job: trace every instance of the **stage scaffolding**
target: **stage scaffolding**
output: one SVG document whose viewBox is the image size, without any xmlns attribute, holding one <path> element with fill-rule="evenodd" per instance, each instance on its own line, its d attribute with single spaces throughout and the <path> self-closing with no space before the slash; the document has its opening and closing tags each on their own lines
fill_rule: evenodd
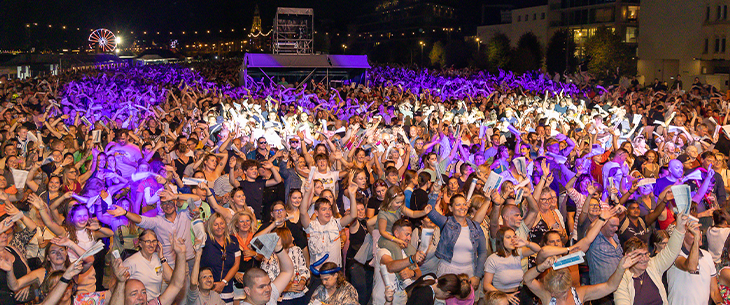
<svg viewBox="0 0 730 305">
<path fill-rule="evenodd" d="M 314 38 L 313 21 L 313 8 L 288 8 L 278 7 L 274 21 L 274 36 L 272 40 L 272 49 L 274 54 L 313 54 L 313 42 Z"/>
</svg>

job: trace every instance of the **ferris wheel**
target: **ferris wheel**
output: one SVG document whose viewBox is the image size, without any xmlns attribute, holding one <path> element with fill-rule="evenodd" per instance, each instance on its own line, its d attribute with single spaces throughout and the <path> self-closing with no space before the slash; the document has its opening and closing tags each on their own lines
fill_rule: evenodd
<svg viewBox="0 0 730 305">
<path fill-rule="evenodd" d="M 93 31 L 90 35 L 88 39 L 90 48 L 93 49 L 99 48 L 98 49 L 103 52 L 113 52 L 117 45 L 117 39 L 113 33 L 109 29 L 101 28 Z"/>
</svg>

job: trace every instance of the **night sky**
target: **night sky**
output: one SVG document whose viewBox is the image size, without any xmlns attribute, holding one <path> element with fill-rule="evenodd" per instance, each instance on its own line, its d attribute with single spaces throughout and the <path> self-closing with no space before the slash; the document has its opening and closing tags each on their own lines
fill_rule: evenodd
<svg viewBox="0 0 730 305">
<path fill-rule="evenodd" d="M 34 41 L 67 40 L 80 36 L 88 35 L 90 28 L 107 28 L 113 31 L 129 32 L 156 31 L 166 32 L 197 31 L 201 33 L 208 30 L 250 29 L 255 5 L 259 4 L 263 28 L 270 28 L 277 7 L 314 7 L 315 25 L 320 29 L 346 31 L 346 24 L 365 1 L 342 1 L 330 0 L 308 1 L 243 1 L 221 0 L 189 1 L 131 0 L 61 0 L 49 1 L 1 0 L 0 7 L 0 49 L 8 49 L 21 46 L 30 39 Z M 26 23 L 31 25 L 30 31 L 25 27 Z M 67 26 L 65 34 L 61 26 Z M 82 30 L 75 33 L 77 27 Z"/>
</svg>

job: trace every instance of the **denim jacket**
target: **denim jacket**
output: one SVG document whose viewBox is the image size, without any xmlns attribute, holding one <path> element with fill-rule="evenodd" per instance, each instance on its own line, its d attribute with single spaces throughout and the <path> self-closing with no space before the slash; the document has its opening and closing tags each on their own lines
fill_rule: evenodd
<svg viewBox="0 0 730 305">
<path fill-rule="evenodd" d="M 441 229 L 441 236 L 435 254 L 436 257 L 450 263 L 452 259 L 454 247 L 461 231 L 461 225 L 457 222 L 453 216 L 446 217 L 438 213 L 434 206 L 437 201 L 438 194 L 429 194 L 429 200 L 428 204 L 434 207 L 428 215 L 431 221 Z M 484 267 L 487 256 L 486 238 L 479 224 L 467 217 L 466 218 L 470 233 L 469 237 L 475 250 L 471 253 L 474 264 L 474 277 L 482 278 L 484 271 Z"/>
</svg>

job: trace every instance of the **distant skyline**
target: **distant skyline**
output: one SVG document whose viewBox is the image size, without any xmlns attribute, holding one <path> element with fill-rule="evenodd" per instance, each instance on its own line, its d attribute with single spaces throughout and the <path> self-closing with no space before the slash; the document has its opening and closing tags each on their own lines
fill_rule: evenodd
<svg viewBox="0 0 730 305">
<path fill-rule="evenodd" d="M 249 1 L 217 0 L 196 1 L 182 0 L 163 1 L 143 0 L 63 0 L 47 1 L 3 0 L 0 12 L 0 50 L 19 49 L 31 46 L 39 49 L 82 46 L 91 29 L 106 28 L 116 33 L 121 32 L 128 43 L 130 38 L 154 40 L 158 43 L 178 38 L 182 44 L 193 40 L 243 38 L 242 29 L 250 30 L 255 6 L 259 5 L 263 30 L 270 30 L 277 7 L 314 8 L 315 30 L 345 33 L 360 14 L 371 11 L 375 4 L 385 0 L 329 0 L 309 1 L 305 0 Z M 463 14 L 459 19 L 469 24 L 469 32 L 472 25 L 476 26 L 481 14 L 479 7 L 483 4 L 505 4 L 519 6 L 525 3 L 544 2 L 548 0 L 435 0 L 440 3 L 460 9 Z M 419 0 L 389 0 L 400 5 L 406 5 Z M 135 37 L 128 37 L 133 30 Z M 197 30 L 199 37 L 192 37 Z M 141 35 L 146 30 L 149 36 Z M 210 36 L 202 36 L 210 31 Z"/>
<path fill-rule="evenodd" d="M 364 1 L 337 1 L 331 0 L 309 1 L 243 1 L 221 0 L 192 1 L 108 0 L 97 1 L 79 0 L 39 1 L 15 0 L 4 0 L 0 12 L 0 50 L 27 43 L 29 34 L 26 25 L 30 25 L 30 39 L 37 42 L 61 39 L 66 41 L 87 35 L 91 28 L 105 28 L 126 33 L 147 31 L 152 32 L 174 32 L 180 35 L 182 31 L 191 32 L 214 31 L 246 28 L 250 31 L 255 5 L 259 5 L 262 26 L 266 29 L 271 27 L 277 7 L 313 7 L 315 16 L 315 26 L 327 31 L 335 25 L 341 25 L 341 31 L 346 31 L 346 24 L 351 18 L 353 12 L 360 8 L 355 5 L 362 5 Z M 81 29 L 75 33 L 76 28 Z"/>
</svg>

